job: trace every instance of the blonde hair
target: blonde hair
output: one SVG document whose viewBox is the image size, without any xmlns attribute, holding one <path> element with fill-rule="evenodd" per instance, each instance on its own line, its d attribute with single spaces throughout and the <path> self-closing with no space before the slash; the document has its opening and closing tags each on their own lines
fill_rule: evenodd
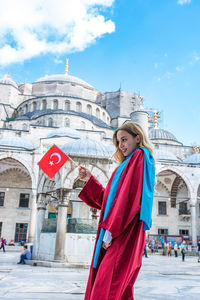
<svg viewBox="0 0 200 300">
<path fill-rule="evenodd" d="M 123 130 L 135 137 L 138 135 L 139 135 L 140 139 L 138 146 L 139 147 L 148 149 L 151 153 L 153 156 L 153 151 L 148 141 L 147 137 L 142 128 L 139 124 L 132 122 L 127 122 L 119 127 L 114 133 L 113 136 L 113 142 L 116 148 L 116 151 L 113 156 L 119 163 L 121 163 L 125 160 L 125 156 L 122 153 L 118 146 L 117 135 L 117 134 L 119 130 Z M 154 166 L 155 164 L 155 159 L 154 161 Z"/>
</svg>

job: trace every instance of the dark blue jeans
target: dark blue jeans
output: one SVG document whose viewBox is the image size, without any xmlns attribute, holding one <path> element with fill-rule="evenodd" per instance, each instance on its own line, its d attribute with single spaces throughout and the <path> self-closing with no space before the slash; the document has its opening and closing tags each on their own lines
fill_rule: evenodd
<svg viewBox="0 0 200 300">
<path fill-rule="evenodd" d="M 3 252 L 5 252 L 5 246 L 3 244 L 0 248 L 1 250 L 3 247 Z"/>
<path fill-rule="evenodd" d="M 20 259 L 20 263 L 25 264 L 26 255 L 25 254 L 21 254 Z"/>
</svg>

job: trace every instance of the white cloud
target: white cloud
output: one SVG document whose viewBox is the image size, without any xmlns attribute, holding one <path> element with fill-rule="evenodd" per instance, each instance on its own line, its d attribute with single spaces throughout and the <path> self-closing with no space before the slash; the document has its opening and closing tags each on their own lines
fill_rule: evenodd
<svg viewBox="0 0 200 300">
<path fill-rule="evenodd" d="M 178 0 L 178 2 L 177 3 L 181 5 L 188 4 L 192 3 L 191 2 L 191 0 Z"/>
<path fill-rule="evenodd" d="M 0 0 L 0 65 L 7 65 L 14 62 L 21 62 L 39 55 L 49 53 L 60 54 L 83 50 L 105 34 L 114 32 L 115 28 L 115 24 L 110 20 L 106 20 L 102 12 L 102 8 L 107 8 L 112 6 L 114 0 L 33 0 L 29 1 L 25 0 Z"/>
<path fill-rule="evenodd" d="M 191 56 L 191 60 L 189 62 L 190 65 L 194 65 L 200 61 L 200 54 L 197 52 L 195 50 Z"/>
<path fill-rule="evenodd" d="M 184 67 L 182 66 L 176 66 L 176 71 L 178 72 L 182 72 L 184 69 Z"/>
</svg>

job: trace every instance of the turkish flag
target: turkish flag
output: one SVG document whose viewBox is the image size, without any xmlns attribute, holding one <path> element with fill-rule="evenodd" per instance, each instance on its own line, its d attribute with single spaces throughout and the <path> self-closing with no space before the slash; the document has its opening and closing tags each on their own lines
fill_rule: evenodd
<svg viewBox="0 0 200 300">
<path fill-rule="evenodd" d="M 69 158 L 68 156 L 55 145 L 53 145 L 46 153 L 38 163 L 38 164 L 43 171 L 43 172 L 47 174 L 48 177 L 53 178 L 54 176 L 59 170 L 66 162 Z"/>
</svg>

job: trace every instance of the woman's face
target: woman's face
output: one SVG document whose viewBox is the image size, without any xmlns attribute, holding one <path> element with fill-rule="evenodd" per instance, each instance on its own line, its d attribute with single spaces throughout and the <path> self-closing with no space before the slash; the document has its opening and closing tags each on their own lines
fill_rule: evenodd
<svg viewBox="0 0 200 300">
<path fill-rule="evenodd" d="M 117 133 L 117 138 L 118 146 L 124 156 L 128 156 L 130 154 L 136 149 L 139 147 L 140 138 L 138 134 L 136 137 L 134 137 L 130 134 L 124 130 L 119 130 Z"/>
</svg>

